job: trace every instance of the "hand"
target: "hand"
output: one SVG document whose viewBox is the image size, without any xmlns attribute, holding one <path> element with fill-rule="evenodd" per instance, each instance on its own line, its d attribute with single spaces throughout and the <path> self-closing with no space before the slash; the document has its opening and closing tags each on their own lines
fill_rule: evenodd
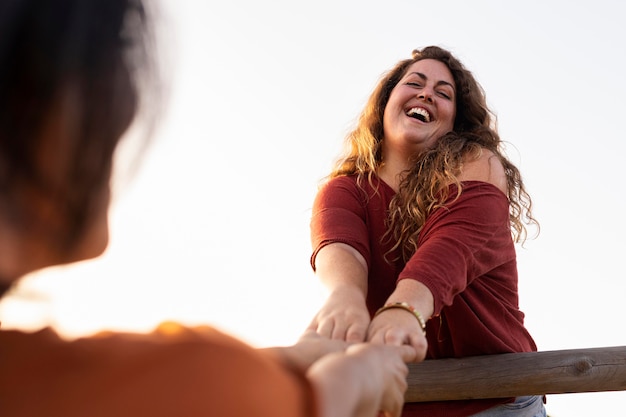
<svg viewBox="0 0 626 417">
<path fill-rule="evenodd" d="M 368 331 L 367 340 L 373 343 L 397 346 L 408 345 L 414 348 L 416 353 L 415 362 L 419 362 L 425 359 L 427 351 L 427 341 L 418 321 L 410 312 L 402 309 L 389 309 L 382 312 L 375 317 L 370 324 Z"/>
<path fill-rule="evenodd" d="M 379 346 L 371 344 L 360 344 L 349 347 L 346 353 L 350 355 L 356 355 L 363 359 L 362 367 L 367 368 L 369 394 L 364 392 L 356 416 L 377 416 L 381 414 L 387 417 L 395 417 L 400 416 L 404 402 L 404 397 L 407 387 L 408 368 L 405 363 L 415 361 L 416 353 L 414 349 L 406 345 L 397 347 L 389 346 Z"/>
<path fill-rule="evenodd" d="M 304 372 L 316 361 L 327 354 L 337 352 L 344 351 L 350 345 L 346 341 L 328 338 L 319 334 L 312 330 L 307 330 L 299 339 L 295 345 L 287 349 L 291 351 L 289 355 L 292 359 L 291 363 L 297 368 Z"/>
<path fill-rule="evenodd" d="M 315 331 L 319 334 L 334 339 L 338 339 L 353 343 L 363 342 L 366 337 L 370 319 L 369 313 L 366 306 L 363 293 L 358 288 L 347 286 L 343 286 L 333 291 L 329 296 L 326 301 L 309 326 L 308 329 Z"/>
<path fill-rule="evenodd" d="M 280 361 L 288 367 L 303 373 L 316 361 L 322 357 L 330 353 L 345 351 L 350 344 L 342 340 L 334 340 L 318 334 L 312 330 L 307 330 L 294 345 L 283 347 L 274 347 L 262 348 L 262 350 L 277 357 Z"/>
<path fill-rule="evenodd" d="M 377 417 L 381 411 L 387 416 L 396 417 L 400 415 L 407 386 L 406 378 L 408 374 L 406 363 L 415 360 L 416 352 L 409 346 L 388 346 L 360 343 L 349 347 L 345 352 L 329 354 L 312 365 L 307 374 L 318 394 L 321 416 L 326 417 L 344 416 L 363 417 Z"/>
</svg>

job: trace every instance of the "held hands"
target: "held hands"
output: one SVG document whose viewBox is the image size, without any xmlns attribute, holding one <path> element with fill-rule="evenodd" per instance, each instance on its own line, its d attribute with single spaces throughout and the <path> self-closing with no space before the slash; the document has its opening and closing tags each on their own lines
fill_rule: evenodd
<svg viewBox="0 0 626 417">
<path fill-rule="evenodd" d="M 365 291 L 354 285 L 335 286 L 326 302 L 311 324 L 309 328 L 329 337 L 353 341 L 369 341 L 374 343 L 399 346 L 408 345 L 414 348 L 417 353 L 415 361 L 419 362 L 425 358 L 427 350 L 427 341 L 423 331 L 424 319 L 432 316 L 434 311 L 434 300 L 430 289 L 420 282 L 412 279 L 403 279 L 398 282 L 396 288 L 387 301 L 392 307 L 387 307 L 380 309 L 371 322 L 365 301 Z"/>
<path fill-rule="evenodd" d="M 368 330 L 367 340 L 373 343 L 398 346 L 409 345 L 415 349 L 416 354 L 415 363 L 424 360 L 427 350 L 427 342 L 425 333 L 422 328 L 422 322 L 407 308 L 392 308 L 383 310 L 373 318 Z"/>
<path fill-rule="evenodd" d="M 350 347 L 347 352 L 359 358 L 364 362 L 361 366 L 368 370 L 363 382 L 369 393 L 365 393 L 359 406 L 359 410 L 355 415 L 361 416 L 378 415 L 382 412 L 385 416 L 400 416 L 404 402 L 404 397 L 407 387 L 408 368 L 405 363 L 414 361 L 416 352 L 408 346 L 401 346 L 397 347 L 368 344 L 358 344 Z"/>
<path fill-rule="evenodd" d="M 346 341 L 335 339 L 330 339 L 324 336 L 318 334 L 312 330 L 307 330 L 299 339 L 296 344 L 285 347 L 266 348 L 264 349 L 280 357 L 281 361 L 290 368 L 295 369 L 301 372 L 305 372 L 315 361 L 328 354 L 336 352 L 344 352 L 350 344 Z"/>
<path fill-rule="evenodd" d="M 395 417 L 400 415 L 404 401 L 404 395 L 407 388 L 406 378 L 408 373 L 406 362 L 414 361 L 416 356 L 414 349 L 409 346 L 387 346 L 368 343 L 360 343 L 349 346 L 344 352 L 337 352 L 326 355 L 312 365 L 307 372 L 308 377 L 317 389 L 321 414 L 325 417 L 345 416 L 360 417 L 376 417 L 380 415 Z"/>
<path fill-rule="evenodd" d="M 415 361 L 416 351 L 410 346 L 387 346 L 369 343 L 361 343 L 351 344 L 343 340 L 331 339 L 309 329 L 300 338 L 296 344 L 286 347 L 263 348 L 267 353 L 276 356 L 287 368 L 296 369 L 306 375 L 315 390 L 321 417 L 396 417 L 400 415 L 404 401 L 404 395 L 407 388 L 406 378 L 408 373 L 406 362 Z"/>
<path fill-rule="evenodd" d="M 405 308 L 390 308 L 383 311 L 371 321 L 362 291 L 345 287 L 332 292 L 297 345 L 309 346 L 305 350 L 314 354 L 302 355 L 310 358 L 321 357 L 308 368 L 307 374 L 320 394 L 322 417 L 342 416 L 365 417 L 396 417 L 400 415 L 407 386 L 406 377 L 408 373 L 407 362 L 420 362 L 426 357 L 427 342 L 419 320 L 415 314 Z M 340 351 L 343 345 L 346 351 Z M 359 343 L 365 341 L 372 343 Z"/>
<path fill-rule="evenodd" d="M 393 308 L 383 311 L 370 321 L 370 317 L 365 302 L 363 293 L 357 289 L 346 286 L 332 292 L 307 329 L 323 336 L 337 340 L 344 340 L 350 343 L 368 341 L 378 344 L 394 345 L 395 346 L 408 345 L 414 348 L 416 352 L 415 362 L 421 362 L 426 357 L 427 342 L 421 326 L 420 320 L 410 311 L 403 308 Z"/>
</svg>

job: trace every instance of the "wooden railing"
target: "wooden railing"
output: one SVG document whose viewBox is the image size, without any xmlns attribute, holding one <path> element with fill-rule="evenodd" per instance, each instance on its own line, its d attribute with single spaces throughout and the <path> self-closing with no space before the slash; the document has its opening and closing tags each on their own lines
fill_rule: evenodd
<svg viewBox="0 0 626 417">
<path fill-rule="evenodd" d="M 612 347 L 491 355 L 452 359 L 427 360 L 421 363 L 409 365 L 408 387 L 405 398 L 407 402 L 439 401 L 486 398 L 498 398 L 531 395 L 574 393 L 626 390 L 626 346 Z"/>
</svg>

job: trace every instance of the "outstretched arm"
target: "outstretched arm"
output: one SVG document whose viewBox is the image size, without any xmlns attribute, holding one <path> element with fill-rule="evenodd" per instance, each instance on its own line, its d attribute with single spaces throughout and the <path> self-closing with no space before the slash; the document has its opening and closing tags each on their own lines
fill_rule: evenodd
<svg viewBox="0 0 626 417">
<path fill-rule="evenodd" d="M 367 265 L 362 255 L 356 250 L 350 246 L 342 243 L 332 243 L 323 247 L 317 254 L 315 261 L 316 274 L 322 283 L 329 291 L 329 295 L 322 307 L 310 324 L 309 329 L 314 330 L 320 334 L 331 338 L 345 340 L 349 342 L 361 342 L 365 340 L 366 334 L 370 319 L 365 300 L 367 293 Z"/>
<path fill-rule="evenodd" d="M 261 348 L 260 350 L 270 354 L 285 366 L 300 373 L 305 373 L 314 362 L 326 355 L 332 353 L 345 351 L 349 345 L 346 341 L 333 339 L 322 336 L 312 330 L 307 330 L 294 345 L 288 346 L 273 347 Z"/>
<path fill-rule="evenodd" d="M 368 331 L 368 340 L 375 342 L 395 345 L 404 344 L 411 344 L 418 352 L 426 353 L 426 339 L 420 329 L 420 323 L 408 309 L 395 308 L 386 310 L 374 317 Z M 491 151 L 483 149 L 479 157 L 464 163 L 462 170 L 458 177 L 459 181 L 477 181 L 490 183 L 507 195 L 507 181 L 504 169 L 500 161 Z M 429 288 L 418 280 L 410 279 L 401 279 L 397 284 L 396 288 L 387 300 L 387 304 L 406 303 L 419 313 L 424 320 L 428 320 L 434 313 L 434 299 L 433 294 Z M 427 263 L 440 265 L 434 269 L 441 271 L 449 271 L 446 262 L 465 262 L 465 259 L 450 259 L 451 251 L 436 257 L 429 252 Z M 448 226 L 441 226 L 438 231 L 436 239 L 444 238 L 453 241 L 455 236 L 461 236 L 458 230 L 446 230 L 451 226 L 457 227 L 461 223 L 457 221 L 447 222 Z M 423 240 L 416 253 L 424 258 L 425 243 Z M 442 212 L 445 216 L 449 216 L 449 212 Z M 465 281 L 466 277 L 462 276 L 460 280 Z M 465 207 L 458 210 L 466 210 Z"/>
</svg>

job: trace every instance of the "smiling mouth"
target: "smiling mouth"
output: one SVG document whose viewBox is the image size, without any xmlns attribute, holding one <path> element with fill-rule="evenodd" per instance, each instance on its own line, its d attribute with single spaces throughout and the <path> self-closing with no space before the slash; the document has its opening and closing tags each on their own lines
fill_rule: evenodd
<svg viewBox="0 0 626 417">
<path fill-rule="evenodd" d="M 406 114 L 410 117 L 414 118 L 421 121 L 425 123 L 427 123 L 431 121 L 431 117 L 429 113 L 426 109 L 418 107 L 416 107 L 408 110 Z"/>
</svg>

